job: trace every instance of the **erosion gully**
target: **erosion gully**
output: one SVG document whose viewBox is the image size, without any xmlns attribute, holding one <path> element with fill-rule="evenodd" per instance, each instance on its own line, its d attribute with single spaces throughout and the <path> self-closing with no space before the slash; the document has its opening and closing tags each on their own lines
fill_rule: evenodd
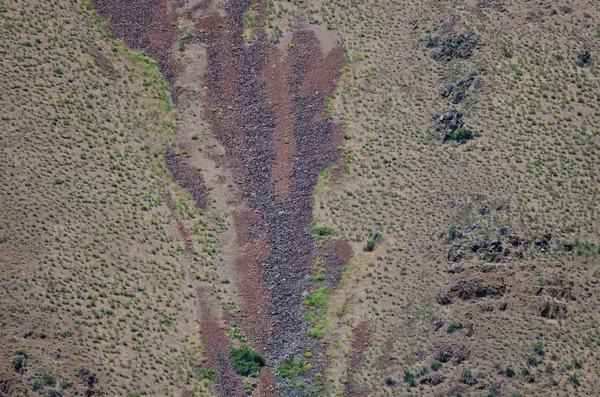
<svg viewBox="0 0 600 397">
<path fill-rule="evenodd" d="M 194 77 L 197 92 L 203 92 L 203 118 L 209 122 L 211 131 L 225 150 L 226 164 L 243 196 L 231 209 L 235 232 L 234 283 L 243 296 L 242 309 L 245 315 L 240 323 L 251 345 L 266 354 L 268 368 L 261 372 L 255 396 L 290 395 L 292 386 L 284 380 L 277 380 L 274 368 L 284 359 L 309 349 L 322 357 L 322 344 L 307 337 L 302 296 L 310 287 L 309 280 L 319 251 L 309 231 L 312 219 L 312 195 L 320 172 L 341 160 L 337 147 L 342 141 L 342 130 L 329 119 L 323 100 L 334 90 L 336 79 L 346 62 L 340 44 L 324 55 L 319 39 L 301 20 L 291 39 L 293 47 L 286 50 L 269 42 L 264 32 L 259 28 L 253 43 L 248 44 L 243 37 L 243 13 L 256 1 L 232 0 L 220 8 L 212 1 L 185 3 L 188 12 L 183 18 L 176 13 L 185 4 L 158 0 L 92 0 L 98 11 L 110 20 L 110 28 L 131 47 L 143 50 L 156 61 L 171 87 L 173 101 L 179 113 L 187 111 L 178 103 L 183 91 L 178 81 L 189 66 L 176 57 L 180 35 L 174 27 L 185 17 L 193 29 L 185 38 L 186 42 L 200 43 L 206 52 L 207 62 L 204 72 Z M 229 343 L 209 296 L 199 289 L 198 306 L 202 320 L 202 337 L 208 364 L 219 372 L 214 389 L 223 396 L 244 396 L 241 378 L 234 374 L 227 361 Z M 166 149 L 165 157 L 175 179 L 192 193 L 201 206 L 206 199 L 201 178 Z M 351 251 L 347 243 L 338 241 L 327 260 L 338 265 L 346 261 Z M 310 393 L 313 381 L 307 377 L 305 392 Z M 261 16 L 268 4 L 262 0 L 259 8 Z"/>
</svg>

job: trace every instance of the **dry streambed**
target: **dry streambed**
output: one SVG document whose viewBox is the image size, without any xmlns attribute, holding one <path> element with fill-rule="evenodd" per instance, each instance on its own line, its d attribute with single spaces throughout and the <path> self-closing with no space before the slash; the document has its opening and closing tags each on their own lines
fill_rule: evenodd
<svg viewBox="0 0 600 397">
<path fill-rule="evenodd" d="M 341 129 L 330 121 L 323 102 L 335 87 L 335 81 L 345 63 L 341 46 L 337 45 L 324 54 L 319 38 L 300 21 L 285 47 L 272 44 L 260 28 L 255 29 L 250 44 L 243 20 L 249 11 L 259 20 L 263 17 L 266 5 L 257 6 L 249 1 L 232 2 L 221 9 L 205 1 L 178 15 L 178 5 L 156 1 L 149 5 L 140 1 L 96 0 L 94 4 L 102 15 L 110 18 L 112 30 L 132 47 L 143 49 L 156 60 L 172 88 L 174 102 L 178 105 L 183 91 L 194 92 L 203 106 L 203 114 L 194 115 L 207 121 L 210 129 L 224 152 L 224 161 L 242 197 L 228 204 L 227 209 L 232 215 L 236 243 L 227 245 L 233 252 L 224 255 L 232 261 L 229 267 L 234 284 L 242 297 L 240 304 L 244 316 L 235 317 L 252 345 L 266 356 L 268 368 L 276 368 L 283 360 L 308 351 L 315 357 L 315 370 L 322 369 L 325 361 L 322 344 L 307 337 L 302 297 L 312 286 L 310 281 L 318 251 L 309 231 L 312 219 L 312 194 L 320 172 L 340 159 L 336 148 L 341 142 Z M 226 364 L 229 340 L 210 301 L 211 297 L 199 290 L 199 307 L 202 319 L 204 346 L 208 364 L 219 372 L 215 386 L 217 392 L 227 395 L 243 395 L 242 383 Z M 208 62 L 204 72 L 190 75 L 187 71 L 199 69 L 192 64 L 181 62 L 176 53 L 180 36 L 175 25 L 188 26 L 186 38 L 178 46 L 183 51 L 185 43 L 201 44 Z M 172 174 L 199 201 L 203 201 L 205 190 L 201 176 L 183 164 L 185 157 L 178 157 Z M 288 381 L 273 382 L 275 370 L 262 370 L 256 389 L 260 395 L 272 395 L 278 390 L 283 393 L 293 387 Z M 307 391 L 311 389 L 313 378 L 307 375 L 303 379 Z M 188 107 L 178 106 L 179 113 L 190 111 Z M 193 152 L 190 156 L 204 156 L 204 152 Z M 232 318 L 226 312 L 222 317 L 225 321 Z M 174 160 L 175 153 L 166 157 Z"/>
</svg>

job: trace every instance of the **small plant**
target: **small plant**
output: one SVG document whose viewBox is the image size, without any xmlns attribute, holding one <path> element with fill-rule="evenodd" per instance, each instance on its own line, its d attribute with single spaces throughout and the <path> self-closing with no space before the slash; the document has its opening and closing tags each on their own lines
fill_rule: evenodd
<svg viewBox="0 0 600 397">
<path fill-rule="evenodd" d="M 49 389 L 48 392 L 47 396 L 50 397 L 62 397 L 63 395 L 60 391 L 53 389 Z"/>
<path fill-rule="evenodd" d="M 568 376 L 568 381 L 574 385 L 574 387 L 576 387 L 580 386 L 580 382 L 578 378 L 577 374 L 573 373 Z"/>
<path fill-rule="evenodd" d="M 200 369 L 201 376 L 205 379 L 207 379 L 211 380 L 215 378 L 216 378 L 217 372 L 213 369 L 205 368 L 201 368 L 203 369 Z"/>
<path fill-rule="evenodd" d="M 305 371 L 305 367 L 302 361 L 303 360 L 287 359 L 282 362 L 282 364 L 278 368 L 278 373 L 280 377 L 285 378 L 291 378 Z"/>
<path fill-rule="evenodd" d="M 538 365 L 538 361 L 536 357 L 534 356 L 528 356 L 526 360 L 528 365 L 534 367 Z"/>
<path fill-rule="evenodd" d="M 435 360 L 437 361 L 433 361 L 430 365 L 430 369 L 433 371 L 436 371 L 440 369 L 441 369 L 443 364 L 439 361 Z"/>
<path fill-rule="evenodd" d="M 463 326 L 462 322 L 455 322 L 457 323 L 453 323 L 449 324 L 445 331 L 448 333 L 452 333 L 463 328 Z"/>
<path fill-rule="evenodd" d="M 452 141 L 460 144 L 464 143 L 472 138 L 480 135 L 480 134 L 471 130 L 461 127 L 454 131 L 451 131 L 446 134 L 443 141 Z"/>
<path fill-rule="evenodd" d="M 533 351 L 539 356 L 543 356 L 545 353 L 544 347 L 542 343 L 540 342 L 536 342 L 533 346 Z"/>
<path fill-rule="evenodd" d="M 256 386 L 256 383 L 245 380 L 243 383 L 244 392 L 249 395 L 252 395 Z"/>
<path fill-rule="evenodd" d="M 64 390 L 65 389 L 67 389 L 73 386 L 73 382 L 64 379 L 60 381 L 60 388 Z"/>
<path fill-rule="evenodd" d="M 415 375 L 411 372 L 408 370 L 404 370 L 403 380 L 408 384 L 408 387 L 414 387 L 416 386 L 416 382 Z"/>
<path fill-rule="evenodd" d="M 240 347 L 237 347 L 231 344 L 228 356 L 231 364 L 237 374 L 244 376 L 257 376 L 261 369 L 265 364 L 264 358 L 257 352 L 251 349 L 249 345 L 245 344 Z"/>
<path fill-rule="evenodd" d="M 311 233 L 314 234 L 321 236 L 327 236 L 331 235 L 335 233 L 335 229 L 327 226 L 316 226 L 311 228 Z"/>
<path fill-rule="evenodd" d="M 460 380 L 461 382 L 468 385 L 472 385 L 476 383 L 476 381 L 473 376 L 472 371 L 465 367 L 464 366 L 461 373 Z"/>
<path fill-rule="evenodd" d="M 47 373 L 43 373 L 41 377 L 45 384 L 49 386 L 53 386 L 57 384 L 56 378 L 52 375 Z"/>
<path fill-rule="evenodd" d="M 444 244 L 448 244 L 452 242 L 457 238 L 461 238 L 462 237 L 462 233 L 460 231 L 459 232 L 455 226 L 451 226 L 444 240 Z"/>
<path fill-rule="evenodd" d="M 31 389 L 34 391 L 36 391 L 41 390 L 44 386 L 44 384 L 38 380 L 35 380 L 32 385 Z"/>
<path fill-rule="evenodd" d="M 385 384 L 390 387 L 395 385 L 396 383 L 396 382 L 393 378 L 389 377 L 386 377 L 385 380 Z"/>
</svg>

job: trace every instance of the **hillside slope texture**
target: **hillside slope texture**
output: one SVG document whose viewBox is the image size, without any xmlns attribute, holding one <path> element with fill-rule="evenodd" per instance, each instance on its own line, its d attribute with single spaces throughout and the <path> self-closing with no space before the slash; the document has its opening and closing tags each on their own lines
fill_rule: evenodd
<svg viewBox="0 0 600 397">
<path fill-rule="evenodd" d="M 600 75 L 600 7 L 590 0 L 422 0 L 114 0 L 0 1 L 1 102 L 0 169 L 0 396 L 305 396 L 591 396 L 600 394 Z"/>
</svg>

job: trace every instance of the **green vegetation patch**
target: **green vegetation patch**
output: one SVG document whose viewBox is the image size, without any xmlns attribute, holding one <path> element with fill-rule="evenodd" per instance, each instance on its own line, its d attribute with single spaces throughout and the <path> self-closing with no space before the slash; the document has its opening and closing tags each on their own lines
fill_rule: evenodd
<svg viewBox="0 0 600 397">
<path fill-rule="evenodd" d="M 237 347 L 231 344 L 228 356 L 231 364 L 237 374 L 244 376 L 251 376 L 256 377 L 259 373 L 261 369 L 265 364 L 265 358 L 246 344 L 244 344 L 240 347 Z"/>
<path fill-rule="evenodd" d="M 285 378 L 291 378 L 297 375 L 306 371 L 306 367 L 302 360 L 298 360 L 289 358 L 283 361 L 278 368 L 278 373 L 280 377 Z"/>
<path fill-rule="evenodd" d="M 455 142 L 460 144 L 464 143 L 469 140 L 474 138 L 480 136 L 480 133 L 475 131 L 460 127 L 462 128 L 456 129 L 458 130 L 448 132 L 445 136 L 444 139 L 445 142 L 450 141 Z"/>
<path fill-rule="evenodd" d="M 336 231 L 334 228 L 326 226 L 315 226 L 311 228 L 311 233 L 322 237 L 332 235 L 336 233 Z"/>
</svg>

